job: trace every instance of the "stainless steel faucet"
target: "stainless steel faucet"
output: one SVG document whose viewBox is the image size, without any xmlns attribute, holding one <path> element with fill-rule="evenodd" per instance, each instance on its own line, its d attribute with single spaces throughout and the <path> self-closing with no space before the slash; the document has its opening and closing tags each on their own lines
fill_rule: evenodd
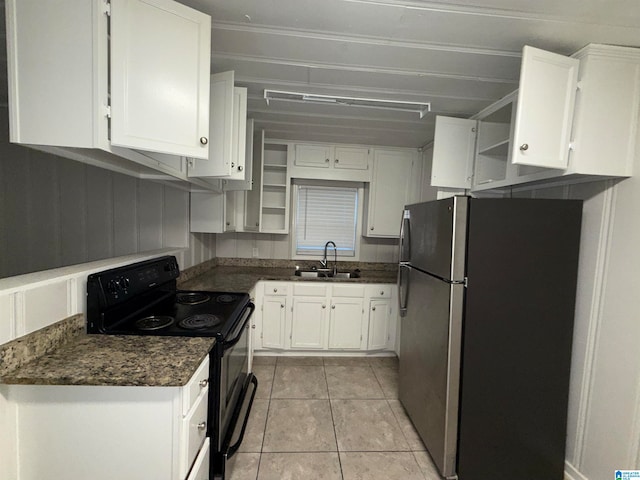
<svg viewBox="0 0 640 480">
<path fill-rule="evenodd" d="M 323 260 L 320 261 L 321 265 L 325 268 L 327 267 L 327 249 L 330 244 L 333 245 L 334 251 L 334 260 L 333 275 L 334 277 L 337 273 L 337 249 L 336 244 L 332 241 L 327 241 L 324 247 L 324 255 Z"/>
</svg>

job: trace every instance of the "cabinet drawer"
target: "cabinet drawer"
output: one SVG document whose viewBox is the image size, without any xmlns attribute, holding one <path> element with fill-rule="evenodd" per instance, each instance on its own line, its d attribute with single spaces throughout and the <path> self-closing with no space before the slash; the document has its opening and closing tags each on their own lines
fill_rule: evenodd
<svg viewBox="0 0 640 480">
<path fill-rule="evenodd" d="M 209 473 L 210 457 L 209 453 L 210 447 L 210 439 L 206 437 L 203 445 L 199 452 L 192 468 L 186 480 L 209 480 Z"/>
<path fill-rule="evenodd" d="M 332 297 L 352 297 L 363 298 L 365 291 L 365 285 L 352 285 L 338 284 L 334 284 L 332 290 Z"/>
<path fill-rule="evenodd" d="M 180 474 L 180 478 L 185 478 L 206 436 L 207 425 L 208 387 L 198 397 L 193 409 L 182 420 L 181 439 L 180 446 L 182 465 Z"/>
<path fill-rule="evenodd" d="M 320 283 L 294 283 L 293 288 L 293 294 L 297 296 L 316 296 L 323 297 L 327 295 L 327 285 Z"/>
<path fill-rule="evenodd" d="M 367 286 L 366 291 L 367 297 L 372 298 L 390 298 L 392 293 L 392 289 L 396 286 L 389 284 L 381 284 L 379 285 L 371 285 Z"/>
<path fill-rule="evenodd" d="M 198 368 L 195 373 L 183 389 L 182 414 L 184 417 L 190 410 L 200 394 L 208 385 L 209 379 L 209 357 L 207 357 Z"/>
<path fill-rule="evenodd" d="M 274 283 L 270 282 L 265 284 L 264 289 L 264 296 L 275 295 L 288 295 L 289 285 L 285 283 Z"/>
</svg>

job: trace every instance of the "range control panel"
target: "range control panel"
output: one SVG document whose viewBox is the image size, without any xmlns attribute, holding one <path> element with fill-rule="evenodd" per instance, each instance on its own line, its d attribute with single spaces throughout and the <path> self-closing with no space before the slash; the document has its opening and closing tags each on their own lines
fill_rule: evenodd
<svg viewBox="0 0 640 480">
<path fill-rule="evenodd" d="M 176 258 L 172 255 L 104 271 L 90 275 L 87 281 L 88 304 L 97 304 L 102 308 L 119 304 L 129 299 L 152 291 L 159 286 L 176 279 L 180 273 Z"/>
</svg>

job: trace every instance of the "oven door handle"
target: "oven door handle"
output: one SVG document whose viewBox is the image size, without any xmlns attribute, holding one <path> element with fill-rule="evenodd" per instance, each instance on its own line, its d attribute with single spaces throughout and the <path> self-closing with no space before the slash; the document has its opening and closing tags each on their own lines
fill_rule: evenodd
<svg viewBox="0 0 640 480">
<path fill-rule="evenodd" d="M 255 305 L 250 302 L 246 308 L 243 313 L 242 320 L 237 324 L 238 326 L 233 333 L 232 339 L 227 341 L 223 341 L 223 347 L 225 350 L 232 347 L 239 342 L 242 336 L 242 333 L 255 309 Z"/>
<path fill-rule="evenodd" d="M 230 459 L 238 450 L 242 442 L 248 422 L 256 392 L 257 392 L 258 384 L 257 378 L 252 374 L 250 374 L 250 379 L 247 383 L 242 400 L 238 402 L 238 406 L 234 416 L 235 420 L 231 423 L 236 424 L 240 412 L 246 398 L 246 394 L 250 383 L 254 383 L 254 388 L 249 401 L 246 413 L 238 439 L 233 445 L 225 445 L 224 452 L 226 460 Z M 233 433 L 231 430 L 231 435 L 229 435 L 229 441 Z"/>
</svg>

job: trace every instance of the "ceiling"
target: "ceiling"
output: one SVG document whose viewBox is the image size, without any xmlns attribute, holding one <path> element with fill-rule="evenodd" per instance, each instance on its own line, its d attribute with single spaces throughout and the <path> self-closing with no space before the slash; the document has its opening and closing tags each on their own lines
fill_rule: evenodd
<svg viewBox="0 0 640 480">
<path fill-rule="evenodd" d="M 568 55 L 589 43 L 604 43 L 640 47 L 640 0 L 473 0 L 441 1 L 406 0 L 178 0 L 212 16 L 212 73 L 235 70 L 236 85 L 248 87 L 248 113 L 269 138 L 396 146 L 419 147 L 433 140 L 435 115 L 470 116 L 517 88 L 522 46 L 529 45 Z M 296 103 L 272 101 L 268 106 L 263 97 L 264 88 L 298 92 L 431 103 L 431 112 L 420 120 L 419 114 L 339 105 Z M 1 85 L 0 102 L 6 103 L 6 52 L 2 44 L 0 71 Z M 2 14 L 0 30 L 4 34 L 4 18 Z"/>
</svg>

